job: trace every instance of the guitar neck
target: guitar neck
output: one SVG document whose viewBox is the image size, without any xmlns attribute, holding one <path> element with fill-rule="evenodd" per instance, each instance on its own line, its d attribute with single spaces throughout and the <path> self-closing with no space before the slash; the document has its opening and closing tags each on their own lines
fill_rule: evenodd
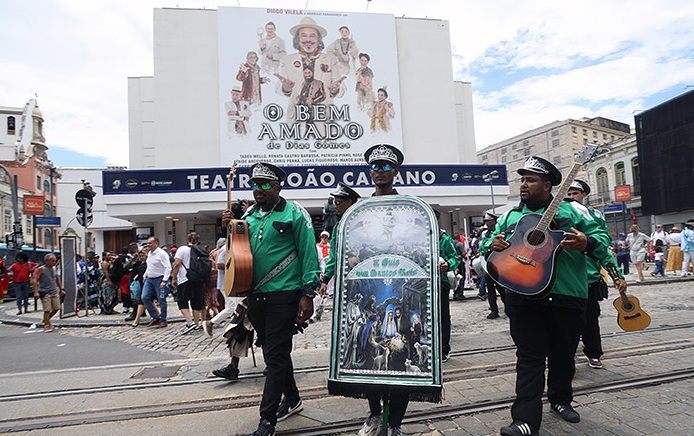
<svg viewBox="0 0 694 436">
<path fill-rule="evenodd" d="M 616 266 L 612 263 L 608 263 L 605 267 L 606 271 L 613 281 L 615 285 L 619 288 L 620 285 L 624 279 L 620 277 Z M 620 289 L 619 292 L 622 299 L 627 299 L 626 293 Z"/>
<path fill-rule="evenodd" d="M 561 203 L 565 197 L 575 176 L 582 165 L 579 163 L 575 162 L 567 175 L 549 206 L 547 208 L 535 229 L 544 233 L 549 227 Z"/>
</svg>

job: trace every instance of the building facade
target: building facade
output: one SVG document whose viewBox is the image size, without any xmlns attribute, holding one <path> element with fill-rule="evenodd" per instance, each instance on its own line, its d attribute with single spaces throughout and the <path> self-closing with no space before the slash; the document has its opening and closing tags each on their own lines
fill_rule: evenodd
<svg viewBox="0 0 694 436">
<path fill-rule="evenodd" d="M 229 60 L 227 53 L 236 48 L 224 46 L 225 34 L 244 24 L 245 19 L 228 26 L 221 16 L 250 16 L 253 20 L 252 38 L 238 49 L 239 54 L 257 48 L 256 33 L 268 21 L 276 22 L 277 34 L 286 40 L 287 52 L 293 52 L 289 29 L 301 22 L 317 21 L 329 41 L 336 37 L 338 25 L 326 24 L 337 14 L 295 10 L 292 17 L 283 18 L 267 10 L 249 10 L 245 7 L 212 10 L 154 9 L 154 77 L 129 77 L 130 171 L 104 171 L 105 202 L 109 216 L 131 221 L 137 229 L 150 230 L 167 244 L 183 241 L 188 230 L 196 230 L 215 235 L 220 234 L 218 219 L 227 202 L 226 177 L 233 160 L 241 165 L 233 182 L 233 198 L 253 198 L 245 169 L 256 160 L 269 160 L 289 169 L 290 175 L 282 194 L 288 199 L 299 201 L 313 216 L 318 218 L 337 181 L 345 181 L 366 197 L 374 190 L 361 156 L 366 144 L 382 143 L 386 137 L 403 151 L 406 157 L 398 184 L 399 192 L 419 196 L 442 212 L 442 226 L 452 233 L 468 229 L 471 217 L 480 216 L 494 204 L 504 204 L 509 191 L 503 166 L 484 166 L 476 163 L 472 109 L 471 84 L 453 81 L 448 21 L 438 20 L 385 17 L 380 14 L 345 14 L 355 35 L 361 25 L 360 51 L 369 51 L 375 76 L 373 90 L 384 88 L 385 76 L 392 79 L 386 88 L 395 108 L 388 134 L 373 132 L 375 122 L 372 115 L 370 132 L 366 112 L 351 106 L 348 119 L 343 105 L 338 105 L 340 128 L 355 127 L 364 134 L 348 144 L 344 137 L 326 147 L 336 146 L 335 152 L 297 141 L 286 141 L 280 150 L 269 152 L 244 152 L 253 138 L 275 145 L 269 122 L 253 126 L 253 135 L 237 140 L 227 130 L 226 115 L 219 113 L 227 96 L 239 69 L 237 59 Z M 277 88 L 277 79 L 268 73 L 268 84 L 261 89 L 265 108 L 252 113 L 251 120 L 263 117 L 274 120 L 266 108 L 283 112 L 286 107 Z M 493 202 L 489 186 L 481 177 L 497 168 Z M 355 79 L 351 72 L 344 76 L 346 94 L 354 91 Z M 389 69 L 379 62 L 377 55 L 394 59 Z M 305 155 L 290 149 L 294 144 L 307 148 Z M 331 70 L 327 62 L 318 66 L 325 74 Z M 368 30 L 372 19 L 383 25 Z"/>
<path fill-rule="evenodd" d="M 11 218 L 22 223 L 24 241 L 26 245 L 52 249 L 58 246 L 58 229 L 53 227 L 37 228 L 34 221 L 35 215 L 23 214 L 24 195 L 41 196 L 44 204 L 43 213 L 39 216 L 54 217 L 59 216 L 57 186 L 61 174 L 49 159 L 45 136 L 43 115 L 35 99 L 30 99 L 23 108 L 0 107 L 0 123 L 2 130 L 0 137 L 0 163 L 16 178 L 18 193 L 18 217 Z M 9 227 L 6 221 L 11 215 L 4 208 L 2 214 L 4 234 Z M 9 183 L 3 175 L 0 185 Z M 4 198 L 1 204 L 5 205 Z"/>
<path fill-rule="evenodd" d="M 574 164 L 574 155 L 587 143 L 607 144 L 628 136 L 630 132 L 630 125 L 600 117 L 576 120 L 572 119 L 553 122 L 484 148 L 477 152 L 478 163 L 487 164 L 501 164 L 506 166 L 510 185 L 517 187 L 520 180 L 516 170 L 522 167 L 527 157 L 533 155 L 542 157 L 553 163 L 563 174 L 567 173 Z M 519 194 L 517 189 L 511 189 L 508 199 L 510 204 L 517 204 L 519 200 Z M 580 171 L 578 178 L 586 177 L 585 171 Z"/>
</svg>

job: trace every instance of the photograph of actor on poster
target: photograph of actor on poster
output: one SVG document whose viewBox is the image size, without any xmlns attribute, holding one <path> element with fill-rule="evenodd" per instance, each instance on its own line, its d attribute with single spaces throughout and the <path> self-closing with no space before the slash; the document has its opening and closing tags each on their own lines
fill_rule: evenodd
<svg viewBox="0 0 694 436">
<path fill-rule="evenodd" d="M 360 162 L 363 153 L 376 139 L 389 143 L 402 143 L 402 131 L 395 23 L 393 15 L 252 8 L 220 7 L 218 12 L 220 156 L 223 162 L 237 162 L 241 167 L 260 160 L 282 165 L 309 166 L 328 162 L 349 165 Z"/>
</svg>

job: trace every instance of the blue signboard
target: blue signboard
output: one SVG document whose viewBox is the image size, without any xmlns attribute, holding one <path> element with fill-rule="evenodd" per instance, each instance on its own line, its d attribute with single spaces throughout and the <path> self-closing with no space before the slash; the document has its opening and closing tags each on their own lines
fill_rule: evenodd
<svg viewBox="0 0 694 436">
<path fill-rule="evenodd" d="M 103 183 L 104 195 L 226 191 L 228 168 L 194 168 L 188 169 L 145 170 L 105 170 L 102 175 Z M 395 186 L 429 186 L 444 187 L 490 185 L 482 179 L 484 175 L 495 170 L 499 171 L 492 182 L 496 185 L 508 185 L 505 165 L 402 165 L 395 179 Z M 354 187 L 369 187 L 373 186 L 367 165 L 354 166 L 290 167 L 283 167 L 287 174 L 283 189 L 309 189 L 332 188 L 340 181 Z M 247 168 L 238 168 L 231 189 L 238 190 L 251 190 L 249 177 Z"/>
<path fill-rule="evenodd" d="M 61 227 L 61 217 L 55 217 L 35 216 L 35 227 Z"/>
<path fill-rule="evenodd" d="M 620 204 L 614 204 L 610 205 L 604 206 L 603 211 L 605 213 L 610 213 L 621 212 L 622 210 L 622 205 Z"/>
</svg>

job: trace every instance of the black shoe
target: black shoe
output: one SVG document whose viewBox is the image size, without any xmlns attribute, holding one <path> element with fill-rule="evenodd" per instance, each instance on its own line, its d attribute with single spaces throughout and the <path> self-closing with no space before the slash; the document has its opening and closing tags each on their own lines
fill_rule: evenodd
<svg viewBox="0 0 694 436">
<path fill-rule="evenodd" d="M 442 357 L 442 362 L 444 363 L 448 361 L 450 357 L 450 354 L 448 353 L 444 353 Z"/>
<path fill-rule="evenodd" d="M 498 313 L 499 312 L 493 312 L 493 311 L 488 314 L 487 319 L 496 319 L 500 317 Z"/>
<path fill-rule="evenodd" d="M 184 328 L 182 332 L 182 335 L 186 335 L 194 330 L 199 327 L 193 322 L 192 321 L 188 323 L 187 323 Z"/>
<path fill-rule="evenodd" d="M 267 419 L 261 418 L 260 422 L 256 431 L 251 436 L 275 436 L 275 428 Z"/>
<path fill-rule="evenodd" d="M 230 365 L 214 370 L 213 371 L 213 375 L 233 382 L 238 381 L 239 370 Z"/>
<path fill-rule="evenodd" d="M 560 415 L 562 419 L 568 422 L 575 423 L 580 422 L 580 416 L 574 409 L 570 404 L 551 404 L 551 409 Z"/>
<path fill-rule="evenodd" d="M 124 319 L 125 323 L 126 322 L 134 321 L 136 316 L 135 312 L 134 312 Z"/>
<path fill-rule="evenodd" d="M 485 301 L 487 299 L 487 295 L 486 293 L 484 294 L 478 294 L 477 297 L 479 299 L 482 301 Z"/>
<path fill-rule="evenodd" d="M 512 424 L 506 427 L 501 427 L 500 434 L 503 436 L 539 436 L 539 432 L 537 428 L 535 428 L 529 424 L 519 420 L 515 420 Z"/>
<path fill-rule="evenodd" d="M 276 413 L 278 422 L 282 421 L 286 419 L 293 414 L 297 413 L 303 409 L 303 404 L 300 398 L 295 405 L 289 405 L 289 404 L 285 396 L 281 401 L 279 405 Z"/>
</svg>

